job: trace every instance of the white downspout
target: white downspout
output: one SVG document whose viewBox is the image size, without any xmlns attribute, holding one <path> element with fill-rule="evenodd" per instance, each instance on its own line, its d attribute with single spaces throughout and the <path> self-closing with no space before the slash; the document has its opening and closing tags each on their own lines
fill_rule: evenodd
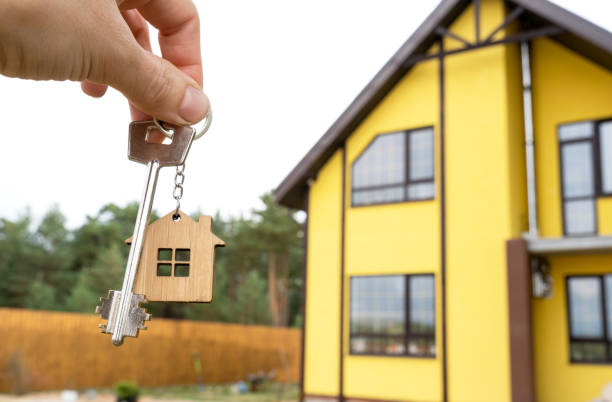
<svg viewBox="0 0 612 402">
<path fill-rule="evenodd" d="M 524 135 L 525 139 L 526 172 L 527 186 L 528 214 L 528 222 L 529 224 L 528 237 L 533 238 L 539 238 L 537 212 L 537 202 L 535 170 L 534 143 L 533 115 L 532 104 L 531 77 L 529 46 L 528 41 L 521 41 L 522 80 L 523 90 Z"/>
</svg>

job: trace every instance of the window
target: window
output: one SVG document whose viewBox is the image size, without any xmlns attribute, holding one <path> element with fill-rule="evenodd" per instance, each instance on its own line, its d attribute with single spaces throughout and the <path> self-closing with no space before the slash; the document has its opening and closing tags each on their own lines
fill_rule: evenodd
<svg viewBox="0 0 612 402">
<path fill-rule="evenodd" d="M 605 362 L 612 363 L 612 275 L 598 275 L 596 276 L 575 276 L 567 278 L 567 292 L 569 325 L 570 341 L 570 361 L 575 362 Z"/>
<path fill-rule="evenodd" d="M 390 275 L 386 276 L 359 276 L 351 278 L 350 325 L 350 354 L 381 355 L 401 355 L 431 357 L 435 357 L 435 284 L 433 275 Z"/>
<path fill-rule="evenodd" d="M 190 257 L 190 249 L 179 249 L 159 248 L 157 258 L 157 276 L 164 276 L 185 277 L 189 277 Z"/>
<path fill-rule="evenodd" d="M 612 195 L 612 121 L 588 121 L 563 125 L 559 127 L 558 135 L 560 148 L 561 183 L 563 214 L 564 233 L 568 235 L 582 235 L 595 234 L 597 230 L 596 203 L 596 195 Z"/>
<path fill-rule="evenodd" d="M 352 167 L 352 205 L 356 206 L 395 202 L 432 199 L 434 195 L 434 140 L 432 127 L 379 135 L 370 144 L 361 155 L 357 158 Z"/>
<path fill-rule="evenodd" d="M 598 127 L 599 141 L 599 159 L 601 162 L 601 191 L 602 195 L 612 195 L 612 120 L 600 122 Z"/>
</svg>

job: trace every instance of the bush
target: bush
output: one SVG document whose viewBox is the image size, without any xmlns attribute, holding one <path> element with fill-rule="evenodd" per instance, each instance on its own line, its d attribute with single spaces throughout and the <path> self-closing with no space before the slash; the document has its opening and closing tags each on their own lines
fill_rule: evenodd
<svg viewBox="0 0 612 402">
<path fill-rule="evenodd" d="M 115 384 L 115 390 L 117 397 L 119 401 L 133 399 L 139 395 L 139 389 L 136 383 L 126 381 L 122 381 Z"/>
</svg>

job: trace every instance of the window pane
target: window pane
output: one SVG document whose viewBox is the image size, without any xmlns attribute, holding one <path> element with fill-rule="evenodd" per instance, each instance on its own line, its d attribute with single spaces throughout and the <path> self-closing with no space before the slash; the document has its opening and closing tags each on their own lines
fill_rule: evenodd
<svg viewBox="0 0 612 402">
<path fill-rule="evenodd" d="M 423 356 L 435 356 L 436 351 L 435 346 L 435 342 L 434 338 L 416 338 L 408 341 L 408 352 L 410 355 Z"/>
<path fill-rule="evenodd" d="M 401 133 L 387 134 L 378 136 L 370 145 L 359 157 L 353 166 L 352 173 L 352 188 L 359 188 L 384 185 L 389 184 L 397 184 L 405 182 L 405 133 Z"/>
<path fill-rule="evenodd" d="M 603 337 L 601 298 L 600 278 L 596 277 L 571 277 L 568 282 L 569 289 L 570 313 L 570 319 L 571 337 L 596 338 Z"/>
<path fill-rule="evenodd" d="M 592 137 L 594 124 L 590 121 L 586 121 L 588 122 L 583 122 L 564 125 L 559 128 L 559 141 L 565 141 L 583 138 L 588 138 Z"/>
<path fill-rule="evenodd" d="M 390 202 L 404 201 L 404 190 L 402 185 L 393 187 L 371 190 L 354 190 L 352 196 L 352 203 L 355 205 L 366 205 Z"/>
<path fill-rule="evenodd" d="M 603 123 L 599 126 L 600 130 L 600 149 L 601 171 L 602 190 L 607 193 L 612 193 L 612 121 Z"/>
<path fill-rule="evenodd" d="M 588 196 L 592 196 L 594 192 L 594 188 L 592 154 L 592 146 L 590 142 L 582 142 L 563 145 L 561 150 L 563 177 L 563 191 L 565 197 Z"/>
<path fill-rule="evenodd" d="M 351 333 L 358 334 L 391 334 L 400 335 L 404 334 L 405 322 L 405 280 L 403 276 L 381 276 L 379 277 L 353 277 L 351 281 L 351 302 L 350 323 Z"/>
<path fill-rule="evenodd" d="M 612 341 L 612 275 L 605 275 L 604 278 L 606 311 L 607 325 L 608 339 Z"/>
<path fill-rule="evenodd" d="M 410 149 L 410 154 L 409 158 L 410 162 L 410 179 L 413 180 L 433 178 L 434 173 L 433 136 L 433 129 L 424 129 L 422 130 L 413 131 L 409 133 Z"/>
<path fill-rule="evenodd" d="M 606 360 L 606 347 L 605 343 L 601 342 L 572 342 L 570 347 L 571 359 L 573 361 L 584 361 L 591 362 L 602 361 Z"/>
<path fill-rule="evenodd" d="M 352 337 L 350 347 L 352 353 L 375 354 L 385 354 L 390 355 L 399 354 L 397 355 L 405 354 L 405 346 L 403 337 L 387 337 L 383 338 L 375 337 Z"/>
<path fill-rule="evenodd" d="M 435 285 L 433 276 L 414 276 L 410 278 L 409 304 L 410 306 L 410 332 L 414 334 L 433 334 L 435 326 L 435 312 L 434 289 Z"/>
<path fill-rule="evenodd" d="M 594 233 L 596 224 L 595 219 L 595 201 L 592 199 L 588 200 L 565 201 L 564 216 L 566 231 L 569 234 L 587 234 Z"/>
<path fill-rule="evenodd" d="M 434 191 L 435 191 L 433 182 L 427 182 L 423 183 L 412 184 L 407 186 L 407 198 L 410 200 L 429 199 L 434 197 Z"/>
</svg>

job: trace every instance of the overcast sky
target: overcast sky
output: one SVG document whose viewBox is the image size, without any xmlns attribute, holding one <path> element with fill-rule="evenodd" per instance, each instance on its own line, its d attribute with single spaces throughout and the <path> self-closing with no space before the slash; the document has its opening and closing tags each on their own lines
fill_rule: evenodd
<svg viewBox="0 0 612 402">
<path fill-rule="evenodd" d="M 214 120 L 209 134 L 194 143 L 187 161 L 183 208 L 187 213 L 200 209 L 209 215 L 219 210 L 225 215 L 245 213 L 259 205 L 258 195 L 276 187 L 382 66 L 436 6 L 439 1 L 328 1 L 196 1 L 201 16 L 204 63 L 204 86 L 214 107 Z M 38 220 L 51 205 L 58 204 L 71 227 L 81 224 L 87 215 L 93 215 L 102 205 L 111 202 L 121 205 L 139 199 L 145 176 L 145 167 L 127 160 L 127 128 L 130 121 L 126 101 L 112 89 L 100 101 L 81 94 L 78 83 L 20 81 L 0 76 L 0 217 L 15 218 L 29 207 Z M 559 4 L 612 31 L 612 2 L 608 0 L 555 0 Z M 171 211 L 175 203 L 171 197 L 174 168 L 164 168 L 160 174 L 154 208 L 161 214 Z"/>
</svg>

